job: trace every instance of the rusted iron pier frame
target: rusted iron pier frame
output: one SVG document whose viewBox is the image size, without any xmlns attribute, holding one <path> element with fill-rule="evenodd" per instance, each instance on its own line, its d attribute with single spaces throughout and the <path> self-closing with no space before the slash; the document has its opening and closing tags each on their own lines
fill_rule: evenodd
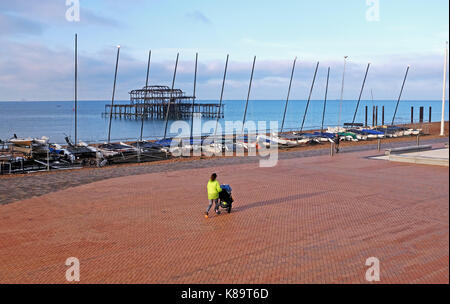
<svg viewBox="0 0 450 304">
<path fill-rule="evenodd" d="M 169 115 L 169 119 L 182 119 L 189 118 L 197 113 L 201 113 L 202 117 L 213 118 L 224 118 L 224 106 L 212 103 L 194 103 L 194 96 L 186 96 L 182 90 L 178 89 L 171 89 L 166 86 L 157 86 L 147 86 L 141 89 L 130 91 L 130 104 L 105 105 L 105 111 L 102 115 L 109 115 L 112 113 L 112 118 L 121 118 L 136 119 L 140 118 L 149 119 L 164 119 L 170 101 Z"/>
<path fill-rule="evenodd" d="M 150 103 L 148 104 L 143 104 L 125 105 L 121 104 L 112 106 L 112 112 L 113 118 L 121 118 L 136 119 L 144 117 L 144 119 L 164 119 L 166 111 L 167 111 L 168 103 Z M 193 113 L 201 113 L 202 117 L 213 118 L 217 118 L 219 111 L 219 104 L 204 104 L 178 103 L 172 103 L 170 108 L 169 119 L 182 119 L 191 117 Z M 111 105 L 105 105 L 105 110 L 104 115 L 110 115 Z M 224 118 L 224 105 L 222 105 L 221 114 L 220 118 Z M 195 109 L 192 112 L 192 105 Z"/>
</svg>

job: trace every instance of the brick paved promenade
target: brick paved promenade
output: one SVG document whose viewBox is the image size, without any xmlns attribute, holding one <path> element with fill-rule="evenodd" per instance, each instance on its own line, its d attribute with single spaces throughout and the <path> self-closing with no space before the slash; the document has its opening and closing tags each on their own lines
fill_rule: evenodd
<svg viewBox="0 0 450 304">
<path fill-rule="evenodd" d="M 342 154 L 332 158 L 325 156 L 314 156 L 306 158 L 286 157 L 274 168 L 259 168 L 255 162 L 228 164 L 219 161 L 218 166 L 210 168 L 192 168 L 105 179 L 5 205 L 0 206 L 0 283 L 65 283 L 65 262 L 68 257 L 78 257 L 81 262 L 81 283 L 365 283 L 366 259 L 373 256 L 381 261 L 381 283 L 449 283 L 449 181 L 448 168 L 396 163 L 367 159 L 374 150 Z M 219 182 L 232 184 L 236 202 L 234 212 L 204 219 L 202 213 L 206 206 L 205 184 L 212 170 L 219 174 Z M 59 174 L 42 175 L 56 179 Z"/>
</svg>

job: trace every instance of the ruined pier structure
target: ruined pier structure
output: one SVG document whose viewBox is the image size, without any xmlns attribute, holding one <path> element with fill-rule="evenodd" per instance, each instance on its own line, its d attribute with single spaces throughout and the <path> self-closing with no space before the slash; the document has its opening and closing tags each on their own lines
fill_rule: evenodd
<svg viewBox="0 0 450 304">
<path fill-rule="evenodd" d="M 211 103 L 193 103 L 194 96 L 187 96 L 182 90 L 178 89 L 173 90 L 166 86 L 158 86 L 154 85 L 135 90 L 130 91 L 130 104 L 105 105 L 105 110 L 104 115 L 110 115 L 112 110 L 112 118 L 126 118 L 135 119 L 144 117 L 146 119 L 165 119 L 168 106 L 170 101 L 169 119 L 176 120 L 190 118 L 192 114 L 196 115 L 200 114 L 204 117 L 211 118 L 217 118 L 220 114 L 220 118 L 224 118 L 224 106 L 222 105 L 219 112 L 219 104 Z"/>
</svg>

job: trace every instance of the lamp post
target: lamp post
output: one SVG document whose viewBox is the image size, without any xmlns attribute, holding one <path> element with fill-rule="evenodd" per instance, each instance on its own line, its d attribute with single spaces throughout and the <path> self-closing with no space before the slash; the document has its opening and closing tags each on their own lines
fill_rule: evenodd
<svg viewBox="0 0 450 304">
<path fill-rule="evenodd" d="M 341 119 L 343 103 L 344 85 L 345 77 L 346 61 L 348 57 L 349 56 L 344 56 L 344 62 L 343 75 L 342 80 L 341 93 L 340 102 L 339 111 L 338 126 L 338 130 L 341 126 Z"/>
<path fill-rule="evenodd" d="M 444 68 L 443 87 L 442 107 L 441 127 L 440 136 L 445 136 L 445 105 L 446 91 L 446 87 L 447 67 L 448 47 L 448 41 L 446 42 L 445 53 Z"/>
</svg>

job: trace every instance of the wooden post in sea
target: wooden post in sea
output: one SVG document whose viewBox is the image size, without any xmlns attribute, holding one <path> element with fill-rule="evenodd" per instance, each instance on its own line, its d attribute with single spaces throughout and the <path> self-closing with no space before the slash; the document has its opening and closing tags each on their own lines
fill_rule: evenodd
<svg viewBox="0 0 450 304">
<path fill-rule="evenodd" d="M 303 130 L 304 125 L 307 113 L 311 98 L 313 90 L 316 77 L 319 65 L 319 63 L 318 61 L 315 70 L 314 76 L 313 78 L 307 103 L 302 122 L 300 132 L 304 131 Z"/>
<path fill-rule="evenodd" d="M 280 132 L 281 133 L 282 133 L 284 128 L 286 114 L 290 96 L 291 88 L 296 65 L 297 57 L 295 57 L 292 68 L 290 80 L 287 97 L 286 101 L 285 106 Z"/>
<path fill-rule="evenodd" d="M 375 106 L 373 106 L 372 113 L 372 127 L 376 126 L 375 125 Z"/>
<path fill-rule="evenodd" d="M 376 112 L 375 117 L 375 126 L 378 126 L 378 104 L 376 107 L 376 111 L 375 114 Z"/>
<path fill-rule="evenodd" d="M 165 118 L 165 124 L 164 139 L 166 139 L 168 123 L 169 114 L 170 110 L 170 107 L 172 100 L 173 93 L 175 82 L 177 70 L 179 57 L 179 53 L 177 53 L 176 61 L 175 66 L 172 84 L 170 96 L 169 101 L 167 107 Z"/>
<path fill-rule="evenodd" d="M 256 60 L 256 56 L 254 56 L 254 58 L 252 68 L 249 85 L 247 99 L 246 98 L 246 103 L 245 107 L 243 120 L 241 133 L 243 134 L 244 132 L 244 127 L 246 120 L 247 111 L 248 107 L 248 104 L 250 96 L 252 84 L 254 72 Z"/>
<path fill-rule="evenodd" d="M 384 124 L 385 120 L 385 107 L 383 104 L 382 109 L 382 126 L 384 126 L 385 122 Z"/>
<path fill-rule="evenodd" d="M 368 125 L 368 107 L 366 104 L 365 109 L 365 127 L 369 126 Z"/>
<path fill-rule="evenodd" d="M 432 121 L 432 108 L 430 105 L 429 110 L 429 123 L 433 122 Z"/>
<path fill-rule="evenodd" d="M 415 107 L 411 106 L 411 124 L 415 123 L 414 122 L 414 108 Z"/>
<path fill-rule="evenodd" d="M 108 145 L 110 142 L 111 136 L 111 132 L 112 114 L 114 104 L 115 94 L 116 85 L 117 77 L 118 67 L 120 52 L 120 45 L 118 45 L 117 48 L 117 52 L 116 63 L 114 80 L 112 97 L 111 104 L 111 108 L 109 120 L 108 137 Z"/>
<path fill-rule="evenodd" d="M 143 104 L 143 108 L 141 108 L 141 124 L 140 137 L 140 141 L 144 140 L 143 139 L 143 135 L 144 121 L 146 113 L 146 106 L 147 90 L 149 78 L 149 74 L 151 61 L 151 57 L 152 51 L 150 50 L 149 52 L 147 70 L 145 86 L 144 99 Z"/>
</svg>

